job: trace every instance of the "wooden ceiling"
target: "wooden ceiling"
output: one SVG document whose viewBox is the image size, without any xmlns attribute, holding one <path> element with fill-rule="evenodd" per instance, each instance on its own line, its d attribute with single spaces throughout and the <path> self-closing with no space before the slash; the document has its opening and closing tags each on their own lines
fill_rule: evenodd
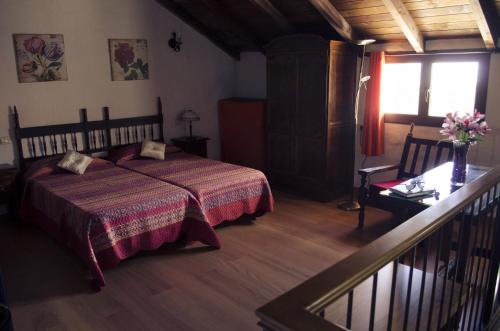
<svg viewBox="0 0 500 331">
<path fill-rule="evenodd" d="M 238 58 L 241 51 L 251 51 L 260 50 L 275 37 L 296 33 L 316 33 L 328 39 L 353 41 L 366 38 L 374 38 L 380 43 L 409 43 L 415 52 L 425 52 L 425 40 L 434 39 L 481 37 L 487 49 L 495 49 L 495 45 L 500 32 L 500 0 L 156 0 L 162 5 L 208 38 L 233 57 Z"/>
</svg>

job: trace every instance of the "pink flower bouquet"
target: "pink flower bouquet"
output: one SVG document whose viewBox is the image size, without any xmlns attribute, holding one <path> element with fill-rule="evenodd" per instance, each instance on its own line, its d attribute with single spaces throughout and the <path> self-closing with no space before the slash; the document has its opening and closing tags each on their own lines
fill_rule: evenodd
<svg viewBox="0 0 500 331">
<path fill-rule="evenodd" d="M 471 116 L 469 113 L 461 114 L 457 112 L 447 114 L 442 125 L 443 129 L 439 131 L 443 135 L 448 136 L 448 140 L 474 145 L 476 143 L 481 140 L 484 135 L 491 130 L 488 126 L 484 115 L 476 111 Z"/>
</svg>

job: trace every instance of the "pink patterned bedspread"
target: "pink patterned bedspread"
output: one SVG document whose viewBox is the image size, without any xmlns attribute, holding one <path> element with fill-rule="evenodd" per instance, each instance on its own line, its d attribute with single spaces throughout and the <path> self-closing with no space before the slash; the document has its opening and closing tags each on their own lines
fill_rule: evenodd
<svg viewBox="0 0 500 331">
<path fill-rule="evenodd" d="M 272 211 L 274 207 L 274 200 L 266 176 L 258 170 L 199 157 L 185 153 L 179 152 L 168 154 L 164 160 L 156 160 L 143 158 L 124 161 L 119 161 L 117 165 L 164 181 L 186 189 L 191 192 L 200 203 L 203 211 L 210 224 L 214 226 L 224 221 L 234 220 L 245 214 L 251 214 L 261 211 L 265 212 Z"/>
<path fill-rule="evenodd" d="M 187 190 L 138 173 L 109 164 L 89 170 L 81 176 L 63 172 L 44 174 L 26 178 L 25 190 L 21 204 L 21 218 L 36 223 L 58 239 L 76 251 L 89 265 L 93 275 L 99 286 L 104 286 L 104 278 L 101 269 L 117 265 L 119 261 L 133 255 L 140 250 L 153 250 L 168 242 L 173 242 L 184 236 L 186 241 L 198 241 L 216 247 L 221 247 L 218 238 L 201 211 L 199 203 Z"/>
</svg>

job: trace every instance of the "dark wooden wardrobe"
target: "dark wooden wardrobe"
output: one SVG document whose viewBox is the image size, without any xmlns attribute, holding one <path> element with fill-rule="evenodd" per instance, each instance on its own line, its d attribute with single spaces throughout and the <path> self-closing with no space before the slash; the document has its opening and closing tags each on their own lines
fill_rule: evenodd
<svg viewBox="0 0 500 331">
<path fill-rule="evenodd" d="M 267 90 L 268 96 L 267 119 L 267 165 L 270 181 L 277 186 L 299 192 L 319 201 L 327 201 L 341 194 L 350 192 L 353 174 L 355 134 L 354 109 L 356 66 L 356 51 L 353 45 L 342 42 L 326 40 L 317 35 L 294 35 L 277 38 L 266 47 L 267 65 Z"/>
</svg>

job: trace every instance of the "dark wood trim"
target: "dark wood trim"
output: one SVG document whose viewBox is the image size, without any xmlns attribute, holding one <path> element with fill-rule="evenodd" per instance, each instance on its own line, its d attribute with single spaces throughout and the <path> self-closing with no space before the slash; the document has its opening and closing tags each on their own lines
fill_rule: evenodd
<svg viewBox="0 0 500 331">
<path fill-rule="evenodd" d="M 313 277 L 258 309 L 256 313 L 261 320 L 261 324 L 273 330 L 344 330 L 343 328 L 333 324 L 317 315 L 328 306 L 349 292 L 359 284 L 373 275 L 385 266 L 411 250 L 432 235 L 438 234 L 441 229 L 448 227 L 455 218 L 500 182 L 500 165 L 473 182 L 456 191 L 438 204 L 426 209 L 394 229 L 350 256 Z M 499 249 L 500 245 L 495 245 L 495 250 Z"/>
<path fill-rule="evenodd" d="M 494 19 L 499 17 L 493 17 L 494 14 L 490 11 L 494 10 L 494 13 L 498 13 L 496 9 L 493 5 L 493 1 L 487 0 L 472 0 L 470 1 L 472 12 L 476 20 L 477 25 L 479 29 L 483 40 L 487 49 L 495 49 L 497 41 L 497 37 L 494 32 Z"/>
<path fill-rule="evenodd" d="M 290 24 L 286 17 L 268 0 L 248 0 L 252 3 L 273 18 L 275 22 L 279 25 L 284 32 L 291 33 L 295 31 L 294 27 Z"/>
<path fill-rule="evenodd" d="M 351 26 L 335 7 L 327 0 L 308 0 L 317 10 L 323 17 L 337 32 L 341 36 L 347 41 L 351 42 L 356 39 L 355 34 Z"/>
<path fill-rule="evenodd" d="M 228 44 L 223 40 L 217 36 L 216 32 L 210 29 L 204 25 L 195 18 L 190 14 L 183 8 L 171 0 L 156 0 L 158 3 L 171 12 L 180 19 L 185 22 L 197 31 L 203 35 L 225 52 L 236 60 L 240 60 L 240 50 L 239 50 Z"/>
<path fill-rule="evenodd" d="M 254 33 L 252 27 L 248 25 L 243 21 L 237 18 L 238 15 L 230 8 L 232 7 L 223 3 L 219 0 L 201 0 L 205 5 L 207 11 L 212 11 L 214 16 L 220 16 L 223 21 L 230 26 L 233 33 L 244 39 L 250 43 L 257 51 L 263 52 L 263 47 L 267 42 L 267 40 L 264 40 Z"/>
<path fill-rule="evenodd" d="M 384 119 L 386 123 L 390 123 L 409 124 L 413 123 L 417 125 L 424 126 L 440 127 L 443 122 L 443 117 L 438 117 L 428 116 L 428 104 L 426 101 L 426 92 L 430 85 L 432 63 L 441 62 L 470 61 L 479 61 L 479 66 L 478 79 L 476 89 L 476 101 L 475 108 L 480 112 L 485 114 L 489 71 L 490 52 L 457 53 L 417 54 L 386 55 L 386 63 L 402 63 L 417 62 L 422 63 L 421 81 L 420 85 L 418 115 L 396 114 L 384 114 Z"/>
<path fill-rule="evenodd" d="M 108 107 L 103 107 L 103 120 L 89 121 L 86 109 L 81 109 L 81 121 L 77 123 L 71 123 L 32 127 L 21 127 L 17 107 L 13 106 L 14 126 L 14 131 L 20 168 L 23 169 L 29 163 L 45 157 L 61 155 L 70 149 L 89 154 L 108 151 L 112 147 L 141 141 L 145 139 L 156 139 L 164 141 L 163 115 L 161 100 L 158 96 L 157 103 L 157 115 L 110 119 Z M 112 130 L 119 131 L 117 140 L 113 144 L 112 135 Z M 154 126 L 158 127 L 159 138 L 155 138 Z M 28 155 L 24 153 L 23 144 L 28 147 Z M 77 142 L 81 139 L 82 145 Z"/>
<path fill-rule="evenodd" d="M 406 8 L 402 0 L 383 0 L 384 4 L 393 18 L 401 29 L 408 41 L 412 46 L 417 53 L 423 53 L 425 49 L 425 44 L 423 36 L 409 12 Z"/>
</svg>

